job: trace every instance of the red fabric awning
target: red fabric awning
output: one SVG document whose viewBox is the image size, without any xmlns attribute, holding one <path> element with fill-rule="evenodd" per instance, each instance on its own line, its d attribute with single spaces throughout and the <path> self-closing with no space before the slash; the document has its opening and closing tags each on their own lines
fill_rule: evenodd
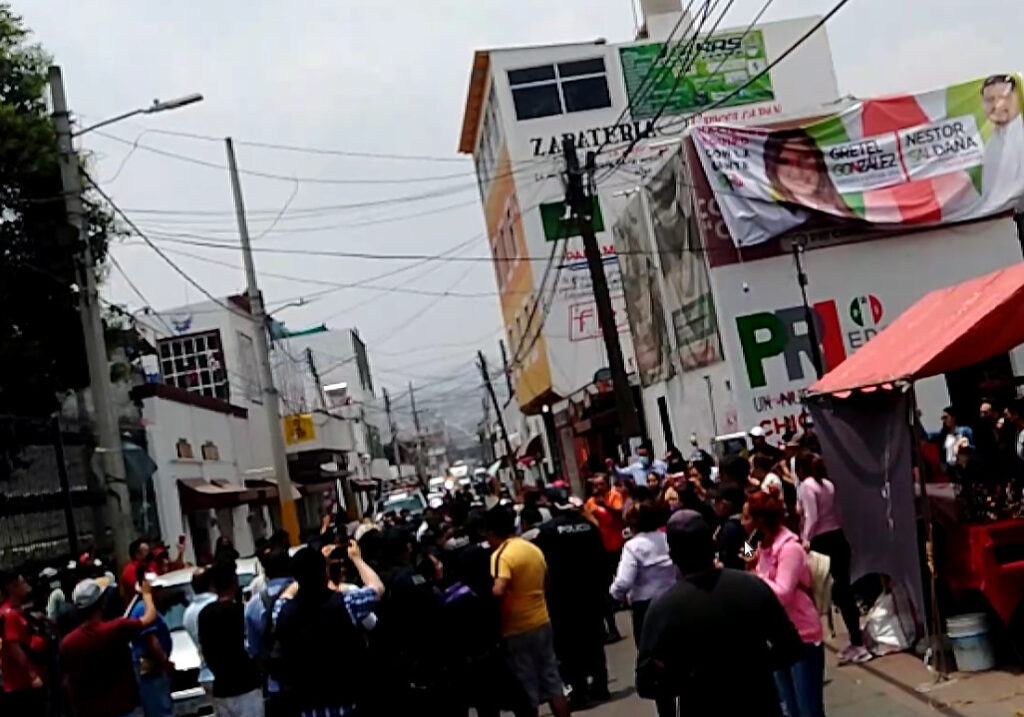
<svg viewBox="0 0 1024 717">
<path fill-rule="evenodd" d="M 1024 262 L 950 287 L 928 293 L 864 346 L 809 388 L 809 394 L 840 394 L 854 390 L 879 387 L 903 380 L 913 380 L 941 374 L 980 362 L 1010 350 L 1024 342 Z"/>
</svg>

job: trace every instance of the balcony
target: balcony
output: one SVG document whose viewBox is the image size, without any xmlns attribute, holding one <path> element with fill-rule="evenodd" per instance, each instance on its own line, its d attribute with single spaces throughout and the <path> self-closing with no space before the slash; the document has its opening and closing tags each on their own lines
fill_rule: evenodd
<svg viewBox="0 0 1024 717">
<path fill-rule="evenodd" d="M 346 453 L 357 450 L 351 421 L 339 416 L 323 412 L 286 415 L 282 420 L 287 453 L 291 455 L 309 452 Z"/>
</svg>

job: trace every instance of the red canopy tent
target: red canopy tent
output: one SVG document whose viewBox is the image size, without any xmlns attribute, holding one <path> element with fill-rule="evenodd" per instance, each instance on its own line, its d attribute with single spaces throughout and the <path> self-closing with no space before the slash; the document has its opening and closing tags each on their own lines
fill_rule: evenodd
<svg viewBox="0 0 1024 717">
<path fill-rule="evenodd" d="M 811 387 L 808 394 L 831 394 L 840 397 L 853 390 L 877 387 L 941 374 L 980 362 L 1008 351 L 1024 342 L 1024 262 L 947 288 L 928 293 L 875 337 Z"/>
<path fill-rule="evenodd" d="M 912 497 L 906 493 L 910 482 L 898 480 L 900 473 L 911 479 L 910 466 L 921 459 L 908 460 L 907 444 L 916 452 L 920 444 L 914 430 L 915 412 L 912 385 L 916 380 L 947 373 L 986 361 L 1024 343 L 1024 262 L 926 295 L 854 354 L 811 386 L 806 396 L 834 479 L 838 476 L 858 504 L 842 505 L 842 484 L 838 493 L 845 522 L 848 510 L 857 519 L 870 521 L 883 503 L 871 503 L 870 495 L 881 485 L 903 497 L 886 504 L 900 512 L 913 511 Z M 1008 565 L 992 561 L 991 550 L 1000 532 L 1019 537 L 1021 521 L 1005 521 L 995 524 L 967 526 L 967 549 L 972 565 L 948 577 L 985 594 L 1004 622 L 1008 622 L 1024 589 L 1024 560 Z M 919 473 L 921 505 L 931 552 L 931 514 L 923 474 Z M 933 638 L 942 631 L 935 595 L 935 566 L 931 561 Z M 863 532 L 860 548 L 867 554 L 885 530 L 884 526 L 873 533 Z M 887 551 L 906 549 L 892 530 Z M 898 452 L 903 457 L 889 459 Z"/>
</svg>

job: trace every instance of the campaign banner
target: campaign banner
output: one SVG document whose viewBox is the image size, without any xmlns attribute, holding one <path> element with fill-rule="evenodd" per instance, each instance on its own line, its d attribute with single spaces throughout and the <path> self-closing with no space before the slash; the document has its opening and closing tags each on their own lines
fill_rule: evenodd
<svg viewBox="0 0 1024 717">
<path fill-rule="evenodd" d="M 740 248 L 762 244 L 816 218 L 838 223 L 857 222 L 879 225 L 934 225 L 983 218 L 1007 211 L 1024 209 L 1024 98 L 1020 74 L 1000 74 L 928 92 L 861 101 L 838 113 L 798 126 L 778 130 L 720 125 L 695 128 L 691 137 L 734 244 Z"/>
<path fill-rule="evenodd" d="M 698 111 L 713 104 L 723 107 L 751 104 L 775 99 L 770 73 L 764 73 L 768 59 L 762 30 L 719 33 L 703 38 L 692 48 L 680 48 L 660 42 L 623 47 L 619 50 L 627 96 L 638 99 L 630 106 L 633 119 L 645 119 L 660 115 L 672 116 Z"/>
</svg>

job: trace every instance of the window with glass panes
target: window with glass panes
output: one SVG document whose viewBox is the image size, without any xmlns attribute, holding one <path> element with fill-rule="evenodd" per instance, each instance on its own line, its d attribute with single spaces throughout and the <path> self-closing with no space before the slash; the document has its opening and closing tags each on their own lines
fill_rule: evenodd
<svg viewBox="0 0 1024 717">
<path fill-rule="evenodd" d="M 611 106 L 604 58 L 593 58 L 511 70 L 507 74 L 512 93 L 517 119 L 523 120 L 602 108 Z"/>
<path fill-rule="evenodd" d="M 224 364 L 224 359 L 220 332 L 212 331 L 158 340 L 158 346 L 161 370 L 164 383 L 198 394 L 229 401 L 229 383 Z"/>
</svg>

